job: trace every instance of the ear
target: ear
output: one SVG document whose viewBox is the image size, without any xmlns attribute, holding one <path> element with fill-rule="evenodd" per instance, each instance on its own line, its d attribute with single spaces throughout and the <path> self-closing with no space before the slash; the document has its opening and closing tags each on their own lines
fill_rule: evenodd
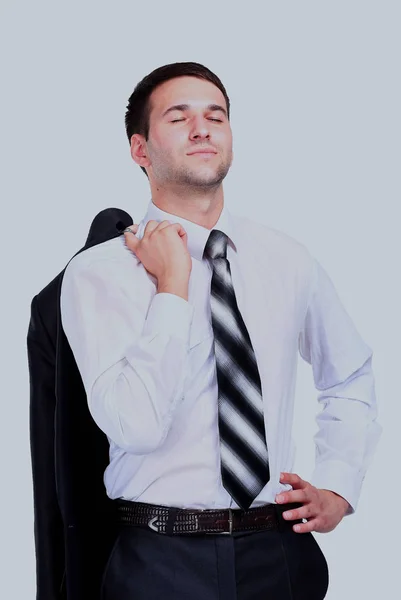
<svg viewBox="0 0 401 600">
<path fill-rule="evenodd" d="M 151 163 L 148 157 L 147 152 L 147 146 L 146 141 L 143 135 L 139 134 L 132 134 L 130 144 L 132 158 L 136 163 L 142 167 L 148 167 Z"/>
</svg>

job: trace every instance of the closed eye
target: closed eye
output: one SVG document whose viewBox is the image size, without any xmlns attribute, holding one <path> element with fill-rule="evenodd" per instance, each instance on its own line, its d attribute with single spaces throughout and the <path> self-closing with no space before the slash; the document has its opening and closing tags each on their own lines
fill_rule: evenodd
<svg viewBox="0 0 401 600">
<path fill-rule="evenodd" d="M 224 122 L 221 119 L 215 118 L 210 117 L 209 120 L 216 122 Z M 183 118 L 179 118 L 181 119 L 176 119 L 171 121 L 171 123 L 174 123 L 186 120 Z"/>
</svg>

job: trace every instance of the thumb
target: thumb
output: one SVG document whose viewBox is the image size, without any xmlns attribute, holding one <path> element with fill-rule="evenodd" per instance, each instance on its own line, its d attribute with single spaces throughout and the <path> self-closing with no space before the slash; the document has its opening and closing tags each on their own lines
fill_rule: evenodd
<svg viewBox="0 0 401 600">
<path fill-rule="evenodd" d="M 124 233 L 125 241 L 127 245 L 130 249 L 134 249 L 136 248 L 139 241 L 136 237 L 135 233 L 136 234 L 138 230 L 139 225 L 137 224 L 133 224 L 125 229 L 123 233 Z"/>
</svg>

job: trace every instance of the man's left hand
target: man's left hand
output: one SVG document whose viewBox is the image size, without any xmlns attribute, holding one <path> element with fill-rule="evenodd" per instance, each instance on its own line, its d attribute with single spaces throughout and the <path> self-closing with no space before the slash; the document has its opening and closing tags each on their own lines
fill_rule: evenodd
<svg viewBox="0 0 401 600">
<path fill-rule="evenodd" d="M 331 491 L 323 489 L 319 489 L 315 487 L 308 482 L 303 480 L 296 473 L 281 473 L 280 482 L 286 484 L 290 484 L 293 489 L 287 492 L 282 492 L 276 496 L 276 500 L 279 504 L 292 503 L 303 503 L 302 507 L 284 512 L 283 517 L 287 520 L 307 519 L 306 523 L 295 524 L 292 529 L 298 533 L 304 533 L 313 531 L 324 533 L 331 531 L 338 525 L 347 512 L 350 506 L 348 502 L 341 496 Z"/>
</svg>

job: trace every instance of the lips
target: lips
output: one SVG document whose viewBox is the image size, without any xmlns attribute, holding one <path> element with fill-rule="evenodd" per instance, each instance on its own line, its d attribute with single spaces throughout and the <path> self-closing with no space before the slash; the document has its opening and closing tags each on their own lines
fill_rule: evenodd
<svg viewBox="0 0 401 600">
<path fill-rule="evenodd" d="M 215 149 L 211 148 L 205 148 L 203 149 L 199 149 L 194 151 L 190 153 L 188 153 L 188 155 L 199 154 L 217 154 L 217 152 Z"/>
</svg>

